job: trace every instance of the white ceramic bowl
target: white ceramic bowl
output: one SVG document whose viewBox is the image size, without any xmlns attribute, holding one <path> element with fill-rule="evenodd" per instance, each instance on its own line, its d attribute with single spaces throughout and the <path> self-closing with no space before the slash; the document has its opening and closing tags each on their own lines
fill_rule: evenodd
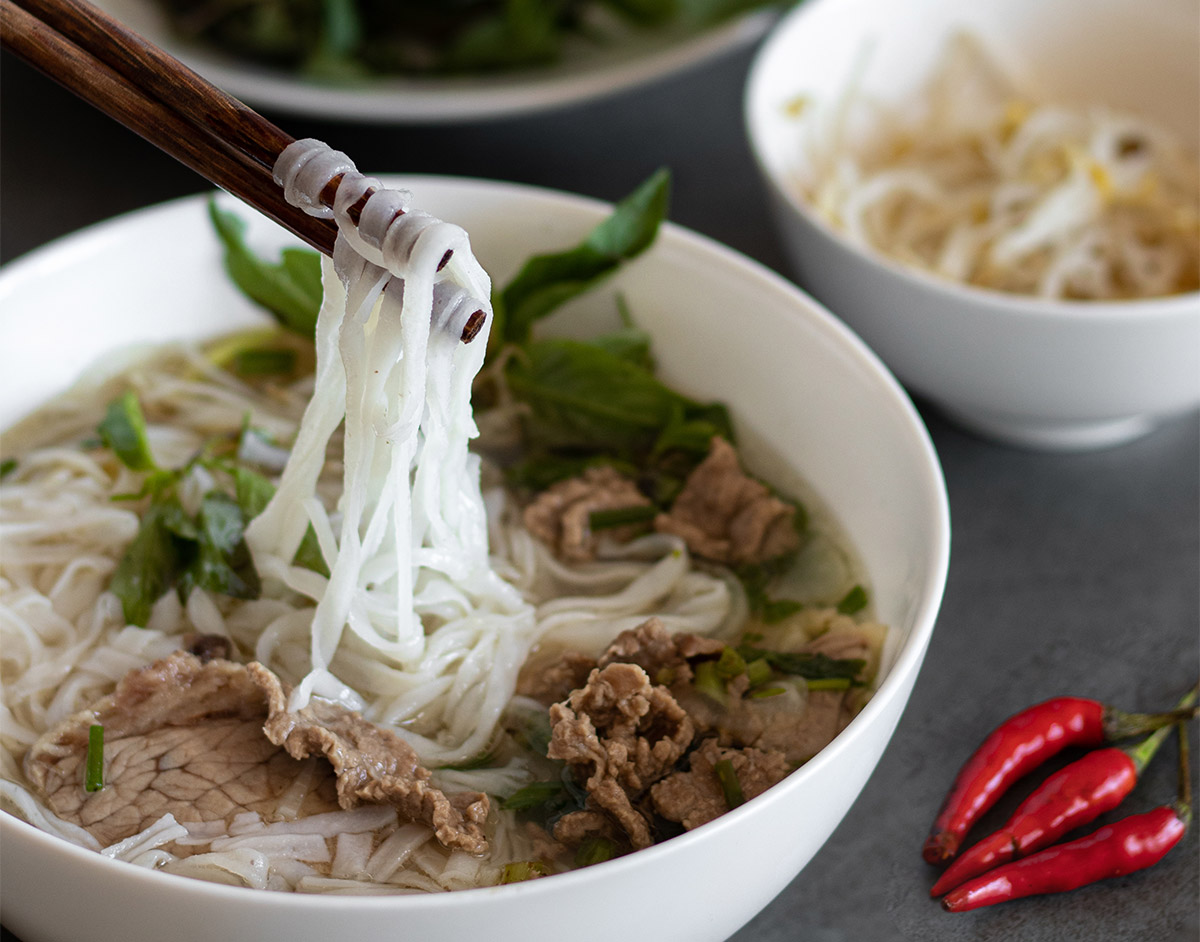
<svg viewBox="0 0 1200 942">
<path fill-rule="evenodd" d="M 562 60 L 546 66 L 485 75 L 409 77 L 378 76 L 338 83 L 314 81 L 285 70 L 248 61 L 200 43 L 183 40 L 171 29 L 160 0 L 97 0 L 97 5 L 229 93 L 257 107 L 319 117 L 375 123 L 446 123 L 498 119 L 575 105 L 666 77 L 759 40 L 776 18 L 774 11 L 757 11 L 702 29 L 668 25 L 659 29 L 630 29 L 617 41 L 568 40 Z"/>
<path fill-rule="evenodd" d="M 590 868 L 528 883 L 448 894 L 384 898 L 313 897 L 223 887 L 135 868 L 74 847 L 0 813 L 3 874 L 0 917 L 25 942 L 210 942 L 214 939 L 328 940 L 338 938 L 560 942 L 566 924 L 577 939 L 628 937 L 630 913 L 644 938 L 698 941 L 724 939 L 766 905 L 814 855 L 841 820 L 875 767 L 906 704 L 927 647 L 946 578 L 949 534 L 946 496 L 938 462 L 921 421 L 896 381 L 850 331 L 786 281 L 730 250 L 670 224 L 652 249 L 603 291 L 622 290 L 639 324 L 651 332 L 664 379 L 688 392 L 728 402 L 752 466 L 797 469 L 840 519 L 869 573 L 879 616 L 891 626 L 877 694 L 833 743 L 783 783 L 714 822 L 653 848 Z M 132 342 L 206 335 L 263 320 L 226 281 L 201 198 L 190 198 L 140 212 L 73 235 L 10 265 L 0 278 L 0 428 L 67 383 L 96 357 Z M 476 254 L 497 278 L 506 279 L 528 254 L 569 245 L 603 217 L 607 207 L 589 200 L 513 185 L 426 177 L 404 179 L 418 205 L 469 229 Z M 284 241 L 270 223 L 254 218 L 251 233 L 264 245 Z"/>
<path fill-rule="evenodd" d="M 955 32 L 969 32 L 1009 73 L 1024 79 L 1047 100 L 1078 104 L 1102 104 L 1151 118 L 1174 131 L 1193 151 L 1200 143 L 1200 4 L 1195 0 L 1161 0 L 1150 7 L 1122 0 L 808 0 L 781 22 L 755 58 L 745 98 L 747 131 L 791 261 L 801 283 L 856 330 L 914 393 L 927 397 L 967 426 L 1000 439 L 1033 447 L 1087 449 L 1135 438 L 1165 418 L 1200 404 L 1200 293 L 1136 302 L 1054 302 L 959 285 L 899 264 L 853 243 L 810 208 L 794 183 L 801 155 L 798 119 L 785 106 L 799 95 L 836 101 L 864 60 L 859 80 L 863 96 L 898 106 L 915 96 Z"/>
</svg>

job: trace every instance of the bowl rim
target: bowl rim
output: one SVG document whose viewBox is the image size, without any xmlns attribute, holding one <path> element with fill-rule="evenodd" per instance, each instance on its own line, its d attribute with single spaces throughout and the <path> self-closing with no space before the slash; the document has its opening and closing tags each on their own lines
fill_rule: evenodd
<svg viewBox="0 0 1200 942">
<path fill-rule="evenodd" d="M 742 100 L 743 126 L 755 164 L 777 198 L 810 227 L 847 254 L 879 268 L 906 283 L 911 290 L 945 294 L 950 301 L 1004 310 L 1006 314 L 1037 320 L 1058 319 L 1071 322 L 1093 317 L 1108 320 L 1156 318 L 1163 321 L 1200 319 L 1200 289 L 1173 294 L 1123 300 L 1054 299 L 1013 292 L 957 281 L 900 261 L 871 246 L 858 243 L 823 217 L 787 178 L 786 170 L 774 165 L 763 142 L 767 126 L 786 120 L 782 110 L 771 106 L 765 74 L 777 58 L 785 57 L 793 36 L 799 34 L 807 20 L 840 0 L 807 0 L 783 16 L 755 52 L 744 84 Z"/>
<path fill-rule="evenodd" d="M 880 359 L 846 324 L 797 286 L 759 262 L 718 241 L 668 220 L 661 227 L 656 247 L 681 250 L 688 257 L 705 256 L 736 277 L 756 280 L 800 309 L 809 328 L 826 334 L 855 360 L 887 394 L 886 405 L 902 423 L 926 491 L 922 496 L 932 514 L 927 578 L 915 591 L 916 603 L 908 636 L 866 705 L 835 738 L 812 759 L 775 786 L 741 806 L 700 827 L 661 844 L 590 867 L 554 875 L 553 881 L 540 880 L 442 893 L 349 896 L 259 891 L 150 870 L 106 857 L 37 828 L 9 812 L 0 812 L 0 831 L 15 829 L 14 835 L 37 844 L 50 853 L 66 854 L 81 866 L 136 880 L 148 891 L 169 886 L 176 892 L 189 890 L 211 901 L 235 902 L 261 908 L 413 910 L 477 904 L 496 894 L 536 896 L 595 878 L 596 871 L 613 875 L 650 866 L 685 845 L 695 844 L 736 824 L 748 813 L 760 814 L 848 750 L 906 686 L 914 683 L 928 647 L 944 595 L 948 573 L 951 537 L 949 500 L 944 474 L 930 435 L 910 397 Z M 17 283 L 42 276 L 43 269 L 107 241 L 111 229 L 138 217 L 202 207 L 212 193 L 205 191 L 126 212 L 57 238 L 0 267 L 0 300 Z M 545 187 L 476 178 L 429 174 L 380 174 L 376 175 L 389 186 L 437 185 L 528 199 L 537 198 L 599 218 L 613 207 L 609 202 Z"/>
</svg>

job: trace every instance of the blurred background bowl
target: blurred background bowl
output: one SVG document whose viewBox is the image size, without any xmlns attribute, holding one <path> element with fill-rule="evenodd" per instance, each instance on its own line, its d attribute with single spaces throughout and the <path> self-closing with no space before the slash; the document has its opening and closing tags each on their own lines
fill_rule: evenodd
<svg viewBox="0 0 1200 942">
<path fill-rule="evenodd" d="M 835 516 L 868 572 L 877 618 L 889 625 L 877 692 L 829 746 L 777 786 L 709 824 L 657 846 L 589 868 L 536 881 L 446 894 L 363 898 L 254 891 L 153 872 L 81 849 L 0 812 L 0 840 L 5 864 L 0 900 L 6 927 L 27 942 L 189 942 L 266 938 L 304 942 L 341 938 L 558 942 L 565 931 L 588 940 L 630 935 L 630 914 L 635 912 L 639 937 L 694 942 L 725 939 L 769 903 L 821 848 L 848 811 L 879 761 L 910 696 L 928 646 L 946 582 L 950 537 L 947 498 L 938 461 L 920 418 L 894 378 L 848 329 L 795 287 L 757 263 L 678 226 L 666 225 L 649 251 L 602 288 L 600 306 L 611 312 L 618 292 L 653 342 L 660 377 L 684 393 L 728 403 L 748 465 L 771 480 L 801 476 Z M 266 322 L 267 317 L 231 287 L 201 195 L 138 212 L 55 242 L 8 266 L 0 277 L 0 350 L 11 351 L 12 369 L 0 371 L 0 429 L 73 381 L 85 367 L 133 344 L 201 337 Z M 474 252 L 496 280 L 506 282 L 529 255 L 576 243 L 611 210 L 603 203 L 530 187 L 451 178 L 411 177 L 388 181 L 412 189 L 415 205 L 467 228 Z M 265 252 L 291 241 L 280 229 L 246 210 L 251 242 Z"/>
<path fill-rule="evenodd" d="M 914 394 L 927 398 L 965 426 L 1002 441 L 1036 448 L 1077 449 L 1107 446 L 1136 438 L 1164 420 L 1200 405 L 1200 292 L 1137 301 L 1055 301 L 958 284 L 900 263 L 853 242 L 802 198 L 797 180 L 802 155 L 796 101 L 837 101 L 854 81 L 863 97 L 900 108 L 917 94 L 956 33 L 972 35 L 1006 72 L 1019 78 L 1043 100 L 1072 105 L 1103 105 L 1150 119 L 1172 131 L 1194 153 L 1200 143 L 1200 5 L 1194 0 L 1161 0 L 1150 8 L 1123 0 L 914 0 L 809 0 L 779 23 L 756 57 L 745 96 L 746 127 L 790 261 L 801 284 L 858 332 Z"/>
</svg>

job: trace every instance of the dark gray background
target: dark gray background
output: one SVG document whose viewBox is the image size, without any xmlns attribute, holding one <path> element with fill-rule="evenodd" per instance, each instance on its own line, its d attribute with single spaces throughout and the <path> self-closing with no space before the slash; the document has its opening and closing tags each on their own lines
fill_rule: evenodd
<svg viewBox="0 0 1200 942">
<path fill-rule="evenodd" d="M 946 598 L 916 690 L 882 762 L 846 819 L 812 863 L 769 907 L 734 937 L 739 942 L 871 942 L 896 939 L 1191 942 L 1198 938 L 1198 841 L 1194 830 L 1159 866 L 1063 896 L 1032 899 L 965 915 L 945 915 L 926 895 L 934 874 L 919 858 L 920 845 L 959 764 L 993 725 L 1030 704 L 1058 694 L 1093 696 L 1131 711 L 1166 707 L 1196 680 L 1200 657 L 1200 423 L 1193 413 L 1121 448 L 1082 454 L 1038 454 L 998 446 L 959 430 L 918 401 L 943 463 L 954 529 Z M 365 172 L 434 172 L 528 182 L 607 199 L 618 199 L 659 165 L 674 171 L 673 220 L 726 243 L 787 274 L 742 131 L 740 103 L 750 53 L 745 51 L 635 92 L 539 116 L 450 126 L 368 127 L 269 114 L 293 135 L 318 137 L 349 153 Z M 0 92 L 0 257 L 5 261 L 75 228 L 160 200 L 207 189 L 206 182 L 14 60 L 3 57 Z M 1176 794 L 1174 744 L 1168 745 L 1115 818 L 1171 801 Z M 1025 783 L 987 817 L 979 831 L 997 827 L 1033 785 Z M 739 875 L 729 874 L 731 895 Z"/>
</svg>

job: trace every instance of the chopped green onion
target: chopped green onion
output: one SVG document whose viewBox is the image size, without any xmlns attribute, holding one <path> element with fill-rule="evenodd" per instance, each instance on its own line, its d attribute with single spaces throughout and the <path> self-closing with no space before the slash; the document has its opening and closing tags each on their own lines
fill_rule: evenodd
<svg viewBox="0 0 1200 942">
<path fill-rule="evenodd" d="M 769 624 L 775 624 L 802 610 L 805 606 L 801 602 L 790 599 L 767 599 L 763 602 L 761 616 L 763 621 Z"/>
<path fill-rule="evenodd" d="M 722 680 L 727 681 L 746 673 L 747 667 L 746 661 L 733 647 L 725 646 L 716 662 L 716 673 Z"/>
<path fill-rule="evenodd" d="M 749 699 L 759 699 L 777 696 L 786 692 L 786 688 L 782 686 L 773 686 L 771 687 L 762 688 L 751 690 L 747 695 Z"/>
<path fill-rule="evenodd" d="M 564 798 L 565 786 L 561 781 L 542 781 L 532 783 L 523 787 L 501 802 L 501 807 L 506 810 L 526 810 L 543 806 L 555 800 Z"/>
<path fill-rule="evenodd" d="M 7 476 L 15 470 L 17 466 L 17 460 L 10 458 L 0 461 L 0 479 L 1 479 Z"/>
<path fill-rule="evenodd" d="M 579 867 L 590 866 L 610 859 L 616 855 L 617 845 L 611 840 L 604 837 L 594 836 L 585 839 L 578 849 L 575 858 L 575 864 Z"/>
<path fill-rule="evenodd" d="M 849 615 L 856 613 L 866 607 L 868 600 L 866 590 L 860 585 L 856 585 L 837 603 L 837 611 L 842 614 Z"/>
<path fill-rule="evenodd" d="M 84 787 L 86 792 L 95 792 L 104 788 L 103 771 L 104 729 L 102 725 L 94 724 L 89 727 L 88 743 L 85 764 L 85 774 Z"/>
<path fill-rule="evenodd" d="M 662 667 L 657 670 L 654 677 L 654 683 L 662 686 L 669 687 L 673 684 L 676 678 L 676 672 L 674 668 L 668 667 Z"/>
<path fill-rule="evenodd" d="M 766 658 L 758 658 L 748 663 L 745 670 L 751 687 L 756 687 L 770 679 L 773 673 L 769 663 Z"/>
<path fill-rule="evenodd" d="M 830 678 L 825 678 L 806 680 L 806 684 L 809 691 L 834 690 L 848 690 L 853 682 L 849 678 L 839 677 L 832 677 Z"/>
<path fill-rule="evenodd" d="M 652 504 L 604 509 L 592 511 L 589 515 L 589 526 L 593 531 L 649 522 L 659 513 L 658 508 Z"/>
<path fill-rule="evenodd" d="M 835 659 L 819 653 L 793 652 L 783 652 L 760 648 L 747 644 L 741 644 L 738 649 L 742 657 L 748 661 L 764 658 L 774 669 L 783 673 L 801 676 L 808 680 L 828 678 L 843 678 L 853 681 L 866 665 L 865 660 L 849 658 L 845 659 Z"/>
<path fill-rule="evenodd" d="M 517 861 L 506 864 L 502 870 L 500 884 L 508 884 L 526 881 L 548 875 L 549 871 L 548 867 L 540 861 L 532 860 L 530 861 Z"/>
<path fill-rule="evenodd" d="M 728 694 L 724 683 L 718 675 L 717 662 L 712 660 L 699 663 L 696 667 L 694 672 L 693 685 L 697 691 L 709 697 L 723 706 L 727 706 Z"/>
<path fill-rule="evenodd" d="M 105 444 L 112 449 L 123 464 L 135 471 L 150 471 L 157 468 L 149 446 L 145 419 L 135 392 L 128 391 L 108 405 L 105 417 L 96 430 Z"/>
<path fill-rule="evenodd" d="M 721 759 L 713 766 L 721 786 L 727 806 L 731 809 L 735 808 L 743 804 L 745 800 L 737 774 L 730 759 Z"/>
</svg>

